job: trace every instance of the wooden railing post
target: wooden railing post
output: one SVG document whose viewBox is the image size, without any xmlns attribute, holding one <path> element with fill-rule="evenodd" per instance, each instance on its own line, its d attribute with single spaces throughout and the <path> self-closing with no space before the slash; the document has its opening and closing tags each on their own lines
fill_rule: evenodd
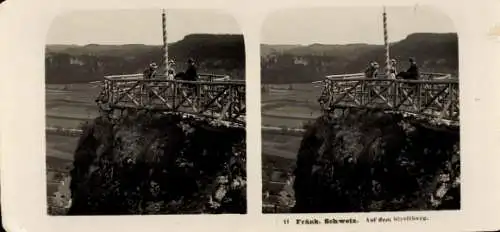
<svg viewBox="0 0 500 232">
<path fill-rule="evenodd" d="M 325 88 L 326 87 L 327 92 L 323 95 L 324 99 L 324 105 L 326 105 L 327 109 L 330 109 L 333 96 L 331 95 L 330 94 L 330 93 L 334 93 L 335 90 L 333 88 L 333 81 L 331 80 L 327 80 L 326 84 Z"/>
<path fill-rule="evenodd" d="M 140 84 L 141 91 L 140 92 L 140 99 L 139 99 L 140 101 L 139 102 L 142 107 L 144 100 L 145 90 L 144 81 L 138 80 L 138 81 Z"/>
<path fill-rule="evenodd" d="M 201 89 L 202 84 L 201 83 L 197 83 L 195 84 L 196 86 L 197 94 L 196 105 L 196 109 L 200 110 L 199 109 L 200 106 L 201 108 L 202 103 L 201 105 L 202 98 L 201 100 L 201 95 L 202 87 Z"/>
<path fill-rule="evenodd" d="M 116 103 L 115 100 L 116 97 L 115 94 L 116 96 L 115 91 L 115 82 L 114 80 L 110 80 L 111 90 L 111 101 L 110 103 L 114 105 Z"/>
<path fill-rule="evenodd" d="M 110 80 L 104 80 L 108 83 L 107 86 L 108 90 L 107 99 L 109 104 L 112 104 L 113 100 L 112 96 L 113 94 L 112 88 L 112 84 Z"/>
<path fill-rule="evenodd" d="M 109 104 L 109 95 L 110 97 L 109 92 L 109 88 L 108 84 L 109 85 L 106 79 L 103 82 L 103 90 L 100 94 L 99 97 L 101 98 L 100 100 L 104 102 L 108 102 Z"/>
<path fill-rule="evenodd" d="M 421 110 L 422 91 L 422 88 L 425 83 L 417 83 L 416 88 L 417 86 L 416 94 L 417 94 L 416 98 L 417 96 L 416 102 L 417 100 L 416 106 L 417 104 L 417 112 L 420 112 Z"/>
<path fill-rule="evenodd" d="M 391 81 L 392 83 L 391 87 L 392 87 L 391 91 L 393 104 L 393 111 L 394 109 L 398 104 L 397 99 L 398 101 L 398 94 L 397 96 L 398 90 L 398 83 L 396 79 L 392 79 Z"/>
<path fill-rule="evenodd" d="M 170 82 L 172 90 L 172 107 L 173 109 L 177 109 L 177 103 L 176 105 L 177 99 L 177 86 L 178 86 L 176 81 L 171 81 L 173 82 Z"/>
<path fill-rule="evenodd" d="M 366 81 L 364 80 L 362 80 L 361 87 L 361 102 L 360 102 L 363 107 L 366 103 L 365 97 Z"/>
<path fill-rule="evenodd" d="M 228 118 L 233 118 L 234 110 L 234 104 L 236 100 L 238 95 L 237 94 L 237 90 L 235 86 L 231 86 L 230 88 L 231 92 L 230 96 L 230 100 L 228 112 Z"/>
<path fill-rule="evenodd" d="M 367 81 L 367 89 L 366 102 L 367 104 L 371 102 L 372 100 L 373 82 L 371 81 Z"/>
<path fill-rule="evenodd" d="M 107 84 L 107 92 L 108 90 L 107 99 L 108 103 L 112 103 L 112 102 L 113 98 L 112 100 L 113 93 L 112 89 L 113 85 L 112 87 L 112 82 L 108 80 L 106 80 Z"/>
<path fill-rule="evenodd" d="M 454 84 L 450 83 L 448 85 L 449 97 L 448 95 L 449 99 L 449 110 L 448 108 L 449 113 L 448 118 L 451 119 L 453 118 L 454 101 L 453 90 L 453 85 Z"/>
</svg>

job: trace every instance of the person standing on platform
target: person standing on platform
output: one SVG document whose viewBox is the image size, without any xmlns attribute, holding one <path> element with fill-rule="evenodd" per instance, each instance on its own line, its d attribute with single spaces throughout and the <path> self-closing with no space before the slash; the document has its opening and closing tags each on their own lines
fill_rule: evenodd
<svg viewBox="0 0 500 232">
<path fill-rule="evenodd" d="M 409 58 L 410 66 L 410 67 L 407 71 L 409 74 L 410 79 L 414 80 L 418 80 L 419 78 L 419 70 L 416 62 L 414 58 Z"/>
<path fill-rule="evenodd" d="M 186 71 L 185 72 L 186 80 L 193 81 L 197 81 L 198 79 L 198 75 L 196 66 L 194 60 L 190 58 L 187 63 L 188 63 L 188 67 Z"/>
<path fill-rule="evenodd" d="M 400 72 L 397 76 L 407 80 L 418 80 L 419 78 L 419 71 L 418 67 L 414 58 L 409 58 L 410 66 L 406 72 Z"/>
<path fill-rule="evenodd" d="M 143 74 L 143 78 L 146 79 L 152 79 L 156 74 L 158 67 L 156 63 L 154 62 L 153 62 L 144 70 Z"/>
<path fill-rule="evenodd" d="M 387 78 L 392 79 L 396 79 L 397 71 L 396 67 L 397 63 L 398 62 L 394 59 L 391 59 L 389 69 L 389 77 Z"/>
<path fill-rule="evenodd" d="M 157 72 L 158 67 L 156 63 L 155 62 L 151 62 L 149 66 L 144 70 L 143 75 L 143 79 L 145 80 L 149 80 L 153 79 Z M 146 86 L 149 84 L 147 82 L 143 82 L 141 86 L 141 93 L 144 97 L 145 94 L 149 100 L 152 96 L 152 92 L 151 94 Z"/>
<path fill-rule="evenodd" d="M 365 77 L 368 78 L 376 78 L 378 74 L 378 70 L 379 66 L 377 62 L 373 61 L 371 63 L 370 61 L 369 68 L 368 66 L 365 70 Z"/>
<path fill-rule="evenodd" d="M 172 69 L 168 69 L 166 79 L 169 80 L 174 80 L 174 75 L 175 77 L 174 70 Z"/>
<path fill-rule="evenodd" d="M 169 80 L 174 80 L 175 78 L 175 68 L 174 70 L 175 62 L 173 60 L 169 60 L 168 65 L 168 67 L 166 79 Z"/>
<path fill-rule="evenodd" d="M 194 60 L 191 58 L 189 58 L 187 62 L 188 64 L 188 66 L 184 74 L 185 76 L 185 80 L 190 81 L 197 81 L 198 79 L 198 75 Z M 197 95 L 198 93 L 197 85 L 195 84 L 190 84 L 188 85 L 194 94 Z"/>
</svg>

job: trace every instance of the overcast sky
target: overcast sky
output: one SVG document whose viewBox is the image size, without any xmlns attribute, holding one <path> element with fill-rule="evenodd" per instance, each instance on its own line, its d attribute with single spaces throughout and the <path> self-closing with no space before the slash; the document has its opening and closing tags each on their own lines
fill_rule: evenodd
<svg viewBox="0 0 500 232">
<path fill-rule="evenodd" d="M 160 8 L 153 10 L 83 11 L 74 12 L 62 15 L 54 20 L 48 33 L 47 44 L 78 44 L 80 45 L 92 43 L 99 44 L 162 44 L 162 21 Z M 195 33 L 228 34 L 242 34 L 237 22 L 231 15 L 224 12 L 212 10 L 197 10 L 167 9 L 167 20 L 168 42 L 174 42 L 182 39 L 185 35 Z"/>
<path fill-rule="evenodd" d="M 335 44 L 358 43 L 383 44 L 383 27 L 382 18 L 383 7 L 350 8 L 346 7 L 344 8 L 315 8 L 294 10 L 282 10 L 269 15 L 265 20 L 261 36 L 262 43 L 279 44 L 307 44 L 318 43 Z M 441 33 L 456 32 L 451 19 L 436 9 L 422 6 L 414 7 L 390 7 L 386 8 L 388 23 L 389 39 L 391 42 L 403 39 L 409 34 L 417 32 L 436 32 Z"/>
<path fill-rule="evenodd" d="M 272 12 L 265 20 L 261 32 L 262 43 L 279 44 L 305 44 L 318 43 L 335 44 L 360 43 L 383 44 L 382 19 L 382 7 L 348 8 L 329 8 L 289 9 Z M 48 34 L 47 43 L 52 44 L 87 44 L 91 43 L 104 44 L 162 44 L 161 9 L 154 10 L 80 11 L 62 15 L 54 20 Z M 232 34 L 241 34 L 238 22 L 228 13 L 212 10 L 188 10 L 172 9 L 167 11 L 167 26 L 169 43 L 182 39 L 185 35 L 193 33 Z M 409 34 L 417 32 L 455 32 L 452 21 L 438 10 L 422 6 L 410 7 L 387 8 L 388 18 L 389 37 L 390 41 L 399 41 Z"/>
</svg>

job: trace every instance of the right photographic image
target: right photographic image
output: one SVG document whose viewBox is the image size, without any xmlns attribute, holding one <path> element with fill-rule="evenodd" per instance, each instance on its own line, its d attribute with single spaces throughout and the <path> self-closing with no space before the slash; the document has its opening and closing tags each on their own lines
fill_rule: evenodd
<svg viewBox="0 0 500 232">
<path fill-rule="evenodd" d="M 278 10 L 269 14 L 263 24 L 261 34 L 261 106 L 262 128 L 262 213 L 316 213 L 460 210 L 460 152 L 459 55 L 458 36 L 452 20 L 437 8 L 421 5 L 391 7 L 381 6 L 363 7 L 302 8 Z"/>
</svg>

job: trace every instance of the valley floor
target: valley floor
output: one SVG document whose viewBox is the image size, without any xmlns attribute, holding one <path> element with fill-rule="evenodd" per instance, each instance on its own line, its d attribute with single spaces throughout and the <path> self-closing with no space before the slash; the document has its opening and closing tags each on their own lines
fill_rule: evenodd
<svg viewBox="0 0 500 232">
<path fill-rule="evenodd" d="M 54 127 L 79 128 L 81 124 L 94 118 L 98 115 L 97 107 L 94 100 L 98 96 L 100 89 L 94 85 L 88 84 L 69 84 L 67 85 L 47 85 L 46 90 L 46 127 Z M 46 133 L 46 156 L 47 178 L 47 189 L 48 211 L 52 214 L 59 214 L 62 209 L 57 204 L 59 203 L 53 198 L 57 195 L 61 195 L 61 192 L 65 192 L 69 190 L 69 183 L 61 183 L 69 174 L 73 159 L 73 153 L 76 147 L 78 141 L 78 137 L 51 133 Z M 67 203 L 69 197 L 63 194 L 65 198 L 61 199 L 63 204 Z"/>
<path fill-rule="evenodd" d="M 303 136 L 295 134 L 285 134 L 273 133 L 262 131 L 262 150 L 263 212 L 268 213 L 282 212 L 285 213 L 290 210 L 290 201 L 294 202 L 292 188 L 293 183 L 291 176 L 294 168 L 298 150 Z M 262 126 L 268 126 L 286 128 L 303 128 L 304 125 L 322 115 L 317 100 L 321 92 L 321 88 L 316 88 L 309 84 L 287 84 L 283 85 L 265 85 L 261 97 Z M 289 193 L 292 197 L 286 197 Z"/>
</svg>

